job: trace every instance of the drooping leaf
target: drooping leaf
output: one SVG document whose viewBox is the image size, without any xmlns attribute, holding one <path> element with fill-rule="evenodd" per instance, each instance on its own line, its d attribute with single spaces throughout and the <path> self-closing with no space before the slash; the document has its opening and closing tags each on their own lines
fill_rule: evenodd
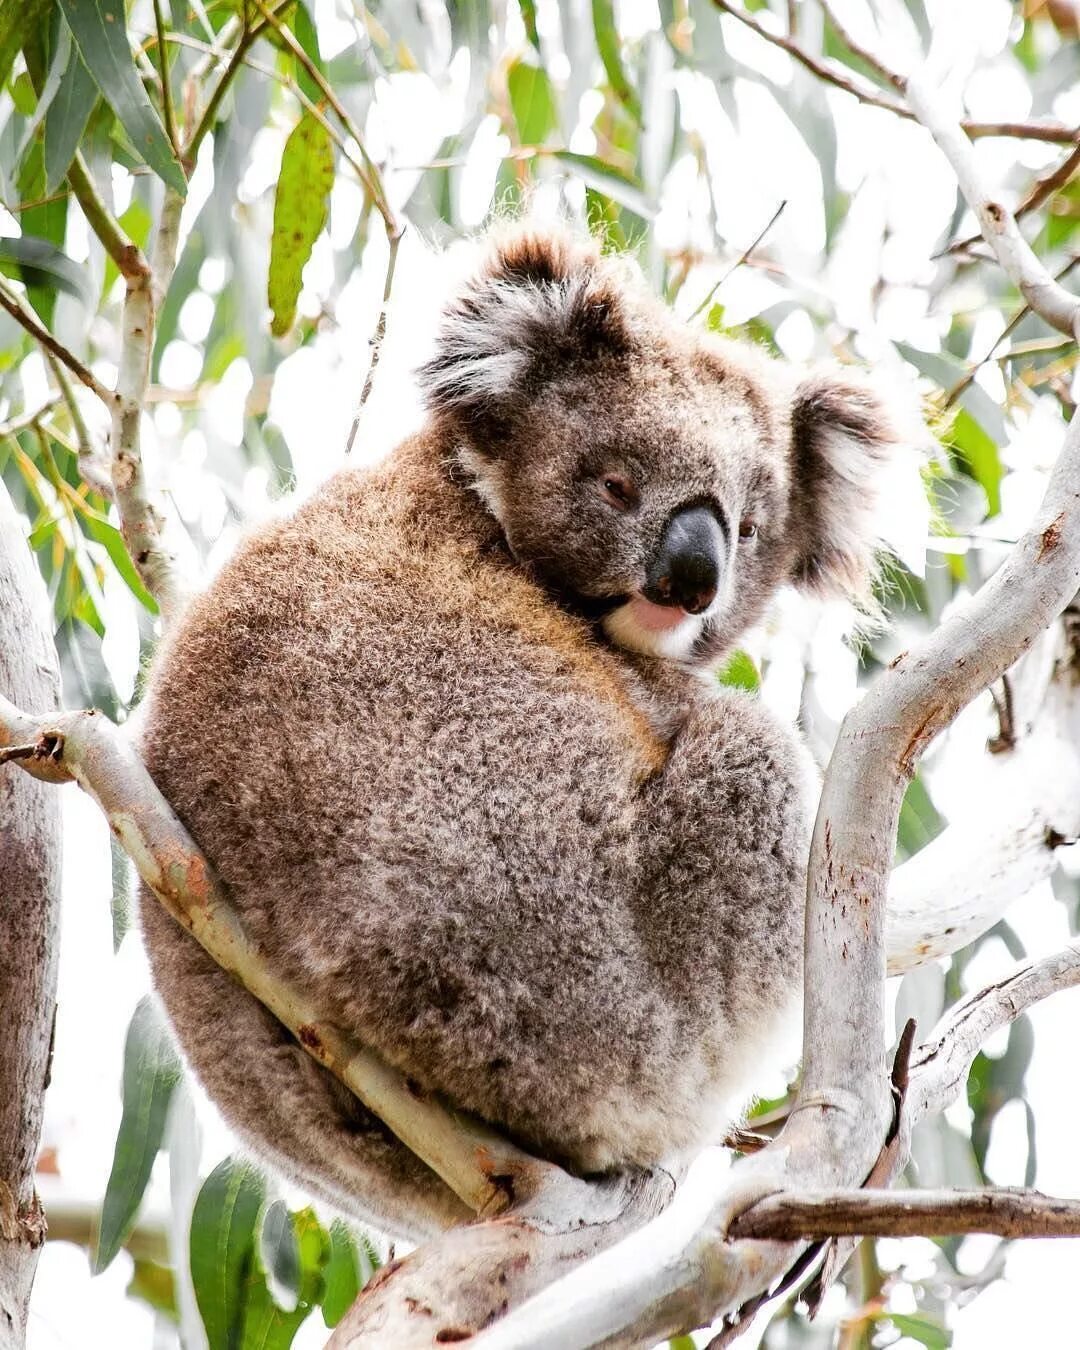
<svg viewBox="0 0 1080 1350">
<path fill-rule="evenodd" d="M 640 184 L 624 175 L 597 157 L 564 150 L 555 152 L 555 159 L 566 165 L 592 189 L 609 197 L 620 205 L 647 221 L 655 215 L 655 209 Z"/>
<path fill-rule="evenodd" d="M 0 88 L 5 84 L 16 56 L 28 41 L 39 32 L 46 23 L 52 0 L 10 0 L 0 7 Z"/>
<path fill-rule="evenodd" d="M 40 140 L 35 140 L 29 148 L 18 175 L 19 200 L 25 205 L 19 215 L 23 233 L 44 240 L 59 250 L 64 244 L 67 216 L 67 197 L 63 194 L 51 200 L 45 190 L 45 177 L 43 147 Z M 57 286 L 28 279 L 27 297 L 47 328 L 51 327 L 57 294 Z"/>
<path fill-rule="evenodd" d="M 314 66 L 324 77 L 326 72 L 319 45 L 318 35 L 309 11 L 303 0 L 298 0 L 290 22 L 293 33 L 302 48 Z M 296 63 L 296 77 L 299 87 L 308 99 L 317 104 L 324 99 L 322 92 L 303 64 L 297 58 Z"/>
<path fill-rule="evenodd" d="M 74 296 L 86 309 L 92 309 L 95 299 L 90 281 L 85 269 L 77 264 L 51 241 L 24 233 L 21 237 L 0 237 L 0 269 L 10 274 L 20 274 L 28 285 L 50 288 Z"/>
<path fill-rule="evenodd" d="M 236 1159 L 227 1158 L 216 1167 L 201 1187 L 192 1212 L 189 1247 L 191 1277 L 210 1350 L 241 1350 L 249 1281 L 259 1277 L 256 1268 L 257 1221 L 265 1198 L 265 1182 L 257 1171 Z"/>
<path fill-rule="evenodd" d="M 87 535 L 103 546 L 120 576 L 141 605 L 152 614 L 158 614 L 158 603 L 147 590 L 132 562 L 119 530 L 105 518 L 87 507 L 79 517 Z"/>
<path fill-rule="evenodd" d="M 114 838 L 110 836 L 112 895 L 110 905 L 113 949 L 116 954 L 131 924 L 132 891 L 132 865 L 127 855 Z"/>
<path fill-rule="evenodd" d="M 511 63 L 507 76 L 508 93 L 520 141 L 523 145 L 542 145 L 558 123 L 554 94 L 547 72 L 541 67 L 521 59 Z"/>
<path fill-rule="evenodd" d="M 240 1350 L 288 1350 L 300 1326 L 323 1296 L 324 1271 L 330 1252 L 330 1238 L 310 1208 L 291 1214 L 285 1211 L 285 1236 L 289 1238 L 290 1261 L 295 1262 L 293 1291 L 296 1301 L 292 1308 L 283 1308 L 273 1299 L 255 1249 L 256 1266 L 248 1285 Z"/>
<path fill-rule="evenodd" d="M 44 124 L 44 150 L 45 188 L 47 195 L 55 192 L 63 180 L 82 138 L 98 98 L 98 89 L 73 43 L 72 51 L 59 86 L 46 114 Z"/>
<path fill-rule="evenodd" d="M 613 0 L 592 0 L 592 18 L 597 47 L 607 78 L 612 90 L 637 121 L 641 121 L 641 107 L 639 98 L 625 71 L 622 61 L 619 33 L 616 25 Z"/>
<path fill-rule="evenodd" d="M 59 0 L 82 60 L 104 98 L 112 108 L 136 151 L 166 184 L 182 195 L 186 195 L 186 178 L 155 110 L 137 73 L 127 34 L 125 9 L 122 0 Z"/>
<path fill-rule="evenodd" d="M 519 0 L 519 7 L 526 34 L 527 39 L 536 50 L 540 51 L 540 41 L 537 26 L 536 0 Z"/>
<path fill-rule="evenodd" d="M 268 282 L 268 300 L 273 313 L 271 332 L 282 337 L 293 325 L 302 281 L 302 274 L 315 242 L 327 222 L 329 196 L 334 178 L 333 149 L 328 131 L 306 111 L 288 138 L 284 147 L 275 200 Z"/>
<path fill-rule="evenodd" d="M 322 1316 L 327 1325 L 332 1328 L 341 1320 L 374 1270 L 367 1253 L 354 1242 L 347 1226 L 338 1219 L 330 1225 L 330 1252 L 324 1275 L 324 1291 L 322 1301 Z"/>
<path fill-rule="evenodd" d="M 888 1320 L 902 1335 L 918 1342 L 929 1350 L 947 1350 L 952 1343 L 952 1333 L 938 1322 L 927 1316 L 889 1313 Z"/>
<path fill-rule="evenodd" d="M 132 1227 L 163 1138 L 168 1107 L 182 1071 L 168 1031 L 154 1003 L 146 997 L 138 1005 L 130 1023 L 125 1044 L 123 1080 L 123 1110 L 99 1225 L 93 1261 L 95 1272 L 103 1271 L 118 1253 Z"/>
<path fill-rule="evenodd" d="M 1000 512 L 1001 506 L 1000 488 L 1004 473 L 998 446 L 966 408 L 959 408 L 947 439 L 971 475 L 985 491 L 987 500 L 987 514 L 992 517 Z"/>
<path fill-rule="evenodd" d="M 898 827 L 897 842 L 903 858 L 908 858 L 921 849 L 940 833 L 946 823 L 936 808 L 920 775 L 916 774 L 910 782 L 902 800 Z"/>
</svg>

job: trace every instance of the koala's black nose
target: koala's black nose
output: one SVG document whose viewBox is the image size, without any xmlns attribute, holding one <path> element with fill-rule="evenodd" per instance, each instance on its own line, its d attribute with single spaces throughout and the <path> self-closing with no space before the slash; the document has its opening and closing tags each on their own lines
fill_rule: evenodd
<svg viewBox="0 0 1080 1350">
<path fill-rule="evenodd" d="M 656 604 L 681 607 L 691 614 L 704 612 L 716 596 L 726 558 L 725 536 L 715 512 L 707 506 L 694 506 L 677 512 L 668 522 L 658 552 L 646 578 L 645 597 Z"/>
</svg>

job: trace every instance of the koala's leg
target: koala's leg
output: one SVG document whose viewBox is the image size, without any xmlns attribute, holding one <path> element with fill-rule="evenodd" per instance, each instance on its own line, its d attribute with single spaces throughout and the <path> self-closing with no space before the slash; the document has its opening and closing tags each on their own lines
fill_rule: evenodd
<svg viewBox="0 0 1080 1350">
<path fill-rule="evenodd" d="M 694 704 L 676 736 L 665 769 L 647 785 L 642 822 L 647 840 L 645 881 L 637 900 L 636 923 L 660 989 L 681 1010 L 683 1043 L 694 1048 L 704 1063 L 703 1076 L 717 1095 L 742 1110 L 764 1071 L 786 1067 L 797 1054 L 805 903 L 805 870 L 818 782 L 807 749 L 757 701 L 735 691 L 719 690 Z"/>
<path fill-rule="evenodd" d="M 302 1048 L 272 1014 L 215 964 L 195 940 L 175 922 L 144 887 L 141 897 L 142 929 L 159 991 L 186 1059 L 198 1079 L 243 1142 L 285 1176 L 338 1209 L 395 1236 L 420 1239 L 471 1217 L 463 1203 L 340 1083 Z"/>
</svg>

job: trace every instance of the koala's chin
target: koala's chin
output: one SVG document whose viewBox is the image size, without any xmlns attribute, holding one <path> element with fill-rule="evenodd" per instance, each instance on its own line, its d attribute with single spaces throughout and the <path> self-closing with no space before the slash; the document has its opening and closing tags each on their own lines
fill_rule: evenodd
<svg viewBox="0 0 1080 1350">
<path fill-rule="evenodd" d="M 314 1007 L 427 1091 L 577 1172 L 651 1165 L 719 1138 L 767 1074 L 783 1067 L 800 1000 L 805 869 L 814 799 L 813 768 L 797 734 L 746 693 L 700 682 L 785 584 L 866 601 L 874 574 L 878 485 L 900 441 L 882 401 L 849 372 L 798 372 L 761 352 L 678 324 L 622 263 L 572 235 L 516 229 L 493 237 L 481 268 L 445 312 L 434 356 L 419 372 L 429 422 L 377 468 L 341 472 L 299 509 L 251 534 L 166 639 L 150 678 L 141 748 L 150 773 L 214 866 L 270 972 L 305 991 Z M 145 893 L 141 919 L 155 982 L 190 1067 L 246 1144 L 316 1195 L 392 1232 L 417 1237 L 466 1218 L 465 1206 Z"/>
</svg>

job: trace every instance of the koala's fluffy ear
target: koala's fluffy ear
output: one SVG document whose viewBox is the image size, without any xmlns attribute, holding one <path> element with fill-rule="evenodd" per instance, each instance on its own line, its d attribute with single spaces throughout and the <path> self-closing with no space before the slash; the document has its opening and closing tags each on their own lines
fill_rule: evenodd
<svg viewBox="0 0 1080 1350">
<path fill-rule="evenodd" d="M 617 265 L 603 258 L 596 242 L 564 232 L 516 228 L 497 234 L 479 271 L 444 312 L 434 355 L 417 373 L 430 412 L 475 426 L 487 419 L 500 419 L 561 370 L 625 348 L 624 287 Z"/>
<path fill-rule="evenodd" d="M 792 410 L 794 479 L 793 518 L 800 522 L 800 549 L 793 578 L 797 585 L 820 594 L 846 597 L 863 609 L 873 613 L 872 585 L 883 548 L 882 529 L 883 495 L 908 438 L 902 435 L 888 406 L 878 392 L 848 372 L 820 371 L 806 377 L 796 388 Z"/>
</svg>

